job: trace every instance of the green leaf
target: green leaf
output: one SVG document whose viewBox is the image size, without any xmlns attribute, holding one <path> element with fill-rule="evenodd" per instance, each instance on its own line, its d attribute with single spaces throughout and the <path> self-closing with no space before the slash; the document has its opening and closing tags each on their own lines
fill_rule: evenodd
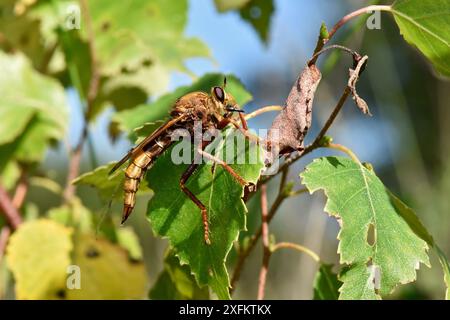
<svg viewBox="0 0 450 320">
<path fill-rule="evenodd" d="M 8 143 L 12 141 L 18 137 L 25 129 L 37 111 L 27 106 L 19 106 L 14 108 L 0 108 L 0 119 L 6 119 L 6 121 L 2 121 L 2 125 L 0 127 L 0 145 Z M 13 119 L 16 121 L 11 121 Z"/>
<path fill-rule="evenodd" d="M 450 2 L 446 0 L 396 0 L 392 6 L 391 12 L 393 13 L 400 30 L 406 41 L 415 46 L 432 62 L 437 70 L 444 75 L 450 76 Z"/>
<path fill-rule="evenodd" d="M 49 38 L 46 34 L 42 32 L 42 27 L 43 23 L 34 17 L 25 12 L 25 9 L 20 9 L 19 1 L 13 0 L 2 0 L 0 4 L 1 17 L 0 22 L 0 31 L 2 35 L 2 40 L 0 44 L 0 48 L 6 52 L 21 52 L 29 58 L 36 69 L 43 70 L 47 57 L 52 50 L 54 44 L 55 38 Z M 48 20 L 52 20 L 52 16 L 48 16 Z"/>
<path fill-rule="evenodd" d="M 442 267 L 444 275 L 444 281 L 446 285 L 446 291 L 445 298 L 446 300 L 450 300 L 450 266 L 449 262 L 447 258 L 443 252 L 439 247 L 435 245 L 435 249 Z"/>
<path fill-rule="evenodd" d="M 71 202 L 55 208 L 50 209 L 47 214 L 50 219 L 63 225 L 67 226 L 72 227 L 78 231 L 89 232 L 93 230 L 92 213 L 84 206 L 79 198 L 73 198 Z"/>
<path fill-rule="evenodd" d="M 191 85 L 177 88 L 174 92 L 165 95 L 161 97 L 154 102 L 149 104 L 142 105 L 132 109 L 119 112 L 113 116 L 113 121 L 117 123 L 120 130 L 127 132 L 131 132 L 136 128 L 146 123 L 164 119 L 168 117 L 170 111 L 177 99 L 186 94 L 191 92 L 198 91 L 210 92 L 211 88 L 214 86 L 222 85 L 224 80 L 224 75 L 215 73 L 205 75 Z M 252 96 L 248 93 L 240 81 L 235 77 L 231 75 L 227 75 L 227 92 L 231 93 L 236 100 L 237 103 L 242 106 L 251 100 Z M 137 139 L 137 137 L 133 135 L 131 137 L 133 141 Z"/>
<path fill-rule="evenodd" d="M 149 296 L 150 299 L 159 300 L 209 300 L 209 291 L 207 287 L 199 288 L 195 279 L 192 275 L 190 269 L 187 265 L 181 265 L 178 259 L 171 250 L 166 255 L 164 262 L 164 269 L 160 274 L 157 281 L 150 291 Z"/>
<path fill-rule="evenodd" d="M 19 228 L 11 237 L 7 250 L 7 261 L 16 281 L 16 295 L 18 299 L 56 299 L 59 291 L 65 288 L 66 270 L 70 263 L 70 258 L 69 254 L 72 249 L 71 234 L 71 230 L 52 221 L 41 219 L 24 223 Z"/>
<path fill-rule="evenodd" d="M 8 132 L 11 123 L 18 124 L 6 138 L 2 137 L 0 145 L 0 163 L 4 164 L 13 159 L 28 163 L 41 161 L 49 142 L 62 139 L 65 134 L 68 123 L 68 109 L 64 90 L 62 86 L 54 80 L 39 73 L 33 69 L 29 61 L 22 54 L 10 55 L 0 52 L 0 109 L 4 117 L 0 125 L 0 132 Z M 0 166 L 0 172 L 4 169 Z M 17 111 L 22 111 L 18 115 Z"/>
<path fill-rule="evenodd" d="M 212 170 L 211 164 L 203 164 L 187 182 L 187 186 L 208 209 L 211 245 L 205 243 L 200 209 L 180 190 L 179 183 L 182 173 L 187 169 L 188 165 L 175 165 L 171 160 L 172 147 L 160 157 L 147 175 L 148 184 L 155 192 L 154 197 L 150 200 L 147 213 L 153 229 L 156 234 L 168 238 L 182 264 L 188 264 L 197 281 L 200 286 L 209 285 L 221 299 L 229 299 L 229 280 L 225 262 L 233 243 L 238 237 L 240 231 L 246 229 L 246 206 L 242 200 L 243 188 L 233 177 L 220 166 Z M 245 155 L 258 153 L 257 164 L 231 164 L 232 168 L 248 182 L 256 183 L 264 166 L 261 157 L 261 150 L 253 144 L 246 144 Z M 223 150 L 224 146 L 232 143 L 234 129 L 226 130 L 224 143 L 219 147 L 215 146 L 217 152 Z M 237 159 L 240 154 L 234 150 L 233 159 Z M 211 152 L 211 148 L 207 148 L 207 152 Z"/>
<path fill-rule="evenodd" d="M 238 10 L 240 9 L 251 1 L 252 0 L 214 0 L 216 7 L 219 12 L 224 12 L 232 10 Z"/>
<path fill-rule="evenodd" d="M 187 22 L 188 4 L 186 0 L 173 1 L 159 0 L 150 1 L 144 0 L 135 0 L 128 2 L 102 0 L 88 1 L 95 39 L 95 47 L 103 74 L 108 75 L 119 73 L 124 67 L 130 70 L 138 70 L 143 63 L 149 62 L 154 65 L 161 65 L 169 72 L 174 70 L 186 71 L 183 60 L 194 57 L 209 57 L 209 51 L 205 45 L 197 39 L 187 38 L 182 34 Z M 84 39 L 88 39 L 87 30 L 81 29 Z"/>
<path fill-rule="evenodd" d="M 145 295 L 148 281 L 144 265 L 143 263 L 130 260 L 127 253 L 124 249 L 105 240 L 88 235 L 79 235 L 74 239 L 75 247 L 73 264 L 79 266 L 81 274 L 81 289 L 66 290 L 66 298 L 72 300 L 99 300 L 110 299 L 114 300 L 133 299 L 142 299 Z"/>
<path fill-rule="evenodd" d="M 76 185 L 88 185 L 95 188 L 103 200 L 116 199 L 121 197 L 122 186 L 124 179 L 124 175 L 121 171 L 117 172 L 110 176 L 109 177 L 109 173 L 112 168 L 115 164 L 114 162 L 98 167 L 94 170 L 83 174 L 75 179 L 72 183 Z M 149 192 L 145 178 L 141 183 L 138 192 L 142 193 L 145 192 Z"/>
<path fill-rule="evenodd" d="M 241 18 L 248 22 L 254 28 L 261 40 L 267 43 L 270 29 L 271 19 L 275 8 L 274 7 L 273 0 L 214 0 L 216 7 L 219 12 L 226 12 L 232 10 L 239 11 Z"/>
<path fill-rule="evenodd" d="M 337 275 L 332 270 L 333 265 L 329 264 L 321 264 L 319 269 L 315 277 L 314 283 L 313 288 L 314 286 L 314 300 L 337 300 L 339 296 L 339 287 L 343 284 L 338 279 Z"/>
<path fill-rule="evenodd" d="M 418 220 L 410 209 L 406 215 L 404 211 L 408 207 L 398 205 L 400 200 L 392 198 L 391 194 L 375 174 L 362 165 L 346 158 L 336 157 L 319 158 L 312 162 L 301 175 L 303 182 L 311 193 L 323 188 L 328 199 L 325 210 L 341 221 L 341 230 L 338 237 L 340 241 L 338 250 L 341 262 L 349 266 L 340 279 L 344 283 L 340 290 L 340 299 L 374 299 L 392 292 L 397 285 L 410 282 L 416 280 L 416 272 L 421 262 L 429 266 L 429 259 L 427 254 L 428 246 L 418 233 Z"/>
<path fill-rule="evenodd" d="M 143 255 L 142 249 L 137 236 L 133 229 L 129 227 L 122 227 L 117 229 L 117 239 L 120 246 L 128 251 L 129 257 L 135 261 L 142 261 Z"/>
<path fill-rule="evenodd" d="M 271 22 L 271 18 L 275 9 L 274 7 L 273 0 L 251 0 L 245 7 L 240 10 L 240 14 L 243 19 L 250 23 L 264 42 L 268 41 Z"/>
</svg>

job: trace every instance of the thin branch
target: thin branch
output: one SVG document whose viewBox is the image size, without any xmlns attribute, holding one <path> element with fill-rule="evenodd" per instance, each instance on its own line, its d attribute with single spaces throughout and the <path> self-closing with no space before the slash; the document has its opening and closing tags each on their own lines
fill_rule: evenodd
<svg viewBox="0 0 450 320">
<path fill-rule="evenodd" d="M 263 258 L 262 265 L 260 271 L 259 278 L 258 293 L 257 300 L 264 300 L 266 282 L 271 253 L 270 248 L 269 238 L 268 217 L 267 194 L 267 187 L 265 184 L 261 189 L 261 212 L 262 222 L 261 227 L 263 247 Z"/>
<path fill-rule="evenodd" d="M 360 15 L 370 13 L 374 11 L 392 11 L 391 6 L 387 5 L 371 5 L 366 7 L 365 7 L 352 12 L 343 17 L 343 18 L 336 23 L 329 33 L 329 35 L 324 44 L 330 40 L 339 29 L 349 21 L 354 18 Z"/>
<path fill-rule="evenodd" d="M 269 106 L 263 107 L 254 111 L 250 113 L 245 115 L 245 119 L 248 120 L 260 115 L 267 112 L 273 112 L 280 111 L 284 108 L 282 106 L 272 105 L 274 106 Z"/>
<path fill-rule="evenodd" d="M 80 139 L 77 145 L 70 153 L 70 157 L 67 177 L 66 180 L 66 186 L 64 192 L 64 198 L 66 202 L 70 201 L 73 197 L 75 193 L 75 185 L 72 184 L 72 182 L 79 174 L 80 165 L 82 156 L 82 150 L 88 134 L 88 127 L 86 122 L 85 124 Z"/>
<path fill-rule="evenodd" d="M 285 183 L 285 179 L 283 176 L 287 175 L 287 169 L 295 162 L 307 154 L 320 147 L 322 143 L 322 140 L 333 123 L 343 106 L 351 91 L 347 86 L 330 116 L 314 141 L 301 152 L 287 159 L 280 168 L 278 172 L 282 174 L 280 189 L 281 190 L 281 185 Z M 239 254 L 238 260 L 231 279 L 231 293 L 234 289 L 236 284 L 240 277 L 241 272 L 247 258 L 255 246 L 262 234 L 261 228 L 251 239 L 248 246 L 241 252 Z M 286 194 L 280 191 L 272 206 L 268 214 L 267 221 L 270 223 L 278 209 L 287 197 L 291 196 L 291 194 Z M 262 186 L 279 174 L 275 175 L 267 176 L 259 181 L 258 185 Z M 302 189 L 299 194 L 307 191 L 306 189 Z"/>
<path fill-rule="evenodd" d="M 27 174 L 25 170 L 22 170 L 21 175 L 19 179 L 19 183 L 17 185 L 12 201 L 13 206 L 18 209 L 20 209 L 25 199 L 26 195 L 28 191 L 28 186 L 29 186 L 27 178 Z"/>
<path fill-rule="evenodd" d="M 315 54 L 322 50 L 322 49 L 327 42 L 329 42 L 339 29 L 352 19 L 361 15 L 370 13 L 373 11 L 386 11 L 391 12 L 392 8 L 387 5 L 372 5 L 359 9 L 348 14 L 338 21 L 329 32 L 327 38 L 322 38 L 320 35 L 313 54 L 313 58 L 311 61 L 312 65 L 316 63 L 317 57 Z"/>
<path fill-rule="evenodd" d="M 321 141 L 335 120 L 340 111 L 344 105 L 346 100 L 350 94 L 351 92 L 350 88 L 347 86 L 345 89 L 333 111 L 325 124 L 312 144 L 312 146 L 316 147 L 320 146 Z"/>
<path fill-rule="evenodd" d="M 352 151 L 348 148 L 340 144 L 329 143 L 326 147 L 329 148 L 333 149 L 338 150 L 345 153 L 355 162 L 360 164 L 361 163 L 359 159 L 353 151 Z"/>
<path fill-rule="evenodd" d="M 11 229 L 7 226 L 5 226 L 1 229 L 0 234 L 0 264 L 1 264 L 3 257 L 5 253 L 6 247 L 9 239 L 10 233 L 11 235 Z"/>
<path fill-rule="evenodd" d="M 320 262 L 320 257 L 315 252 L 308 248 L 298 244 L 287 242 L 281 242 L 276 244 L 270 249 L 272 249 L 272 253 L 280 249 L 284 248 L 293 249 L 306 254 L 308 255 L 317 262 Z"/>
<path fill-rule="evenodd" d="M 18 227 L 22 222 L 22 218 L 19 213 L 17 209 L 14 205 L 11 199 L 6 190 L 3 186 L 0 185 L 0 210 L 4 215 L 8 223 L 12 228 L 13 229 L 17 229 Z"/>
<path fill-rule="evenodd" d="M 290 197 L 294 197 L 308 192 L 309 190 L 307 188 L 303 188 L 295 191 L 291 191 L 288 195 Z"/>
<path fill-rule="evenodd" d="M 255 247 L 258 241 L 262 234 L 262 226 L 258 229 L 257 233 L 252 236 L 247 246 L 244 250 L 240 252 L 238 256 L 238 260 L 234 269 L 233 274 L 231 280 L 231 294 L 234 290 L 236 284 L 240 278 L 241 273 L 244 265 L 247 258 Z M 284 191 L 285 185 L 287 180 L 288 170 L 283 170 L 280 185 L 280 191 L 277 196 L 269 211 L 267 215 L 267 223 L 270 223 L 273 218 L 281 205 L 284 201 L 289 195 Z"/>
</svg>

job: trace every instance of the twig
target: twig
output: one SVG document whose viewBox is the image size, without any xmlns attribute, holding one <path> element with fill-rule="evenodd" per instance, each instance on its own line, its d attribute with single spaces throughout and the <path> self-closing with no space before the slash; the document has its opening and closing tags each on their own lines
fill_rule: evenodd
<svg viewBox="0 0 450 320">
<path fill-rule="evenodd" d="M 353 151 L 352 151 L 348 148 L 340 144 L 330 143 L 329 144 L 325 146 L 325 147 L 333 149 L 338 150 L 345 153 L 355 162 L 360 164 L 361 163 L 359 159 Z"/>
<path fill-rule="evenodd" d="M 6 248 L 9 238 L 11 231 L 11 229 L 7 226 L 5 226 L 1 229 L 0 234 L 0 266 L 2 261 L 5 253 Z"/>
<path fill-rule="evenodd" d="M 260 115 L 267 112 L 280 111 L 284 108 L 281 106 L 274 105 L 272 106 L 267 106 L 256 110 L 250 113 L 245 115 L 245 119 L 248 120 Z"/>
<path fill-rule="evenodd" d="M 100 74 L 98 68 L 98 64 L 96 52 L 95 50 L 94 35 L 91 18 L 86 0 L 81 0 L 80 2 L 85 20 L 88 36 L 88 43 L 90 52 L 91 64 L 91 76 L 86 101 L 87 107 L 84 116 L 84 123 L 82 133 L 79 141 L 75 148 L 70 153 L 70 158 L 66 186 L 64 192 L 64 198 L 66 202 L 71 200 L 75 193 L 75 187 L 71 182 L 78 176 L 79 172 L 82 154 L 82 150 L 85 142 L 89 135 L 88 120 L 89 115 L 93 107 L 93 104 L 97 96 L 100 78 Z"/>
<path fill-rule="evenodd" d="M 258 241 L 262 234 L 262 225 L 258 230 L 256 234 L 252 236 L 249 243 L 245 249 L 238 254 L 238 260 L 234 269 L 233 274 L 231 280 L 231 294 L 234 290 L 236 284 L 239 279 L 244 265 L 247 258 L 256 245 Z M 280 185 L 280 190 L 282 190 L 278 194 L 267 215 L 267 223 L 270 223 L 276 213 L 283 202 L 288 196 L 288 195 L 284 190 L 287 179 L 288 172 L 287 167 L 282 173 Z"/>
<path fill-rule="evenodd" d="M 70 153 L 70 157 L 67 177 L 66 180 L 66 186 L 64 192 L 64 198 L 66 202 L 69 202 L 73 197 L 75 193 L 75 185 L 72 184 L 72 182 L 79 174 L 83 146 L 86 140 L 88 132 L 88 127 L 86 122 L 85 124 L 80 139 L 77 145 Z"/>
<path fill-rule="evenodd" d="M 17 229 L 20 224 L 22 223 L 22 219 L 17 209 L 14 205 L 10 197 L 4 187 L 0 185 L 0 207 L 1 211 L 4 215 L 8 223 L 12 228 L 13 229 Z"/>
<path fill-rule="evenodd" d="M 329 35 L 324 44 L 329 41 L 338 30 L 350 20 L 358 16 L 363 14 L 367 14 L 373 11 L 392 11 L 391 6 L 387 5 L 371 5 L 366 7 L 365 7 L 352 12 L 343 17 L 343 18 L 336 23 L 329 33 Z"/>
<path fill-rule="evenodd" d="M 261 227 L 263 247 L 263 258 L 262 265 L 260 271 L 259 278 L 258 293 L 257 300 L 263 300 L 264 298 L 267 275 L 271 252 L 270 250 L 268 222 L 267 192 L 267 187 L 265 184 L 261 189 L 261 212 L 262 222 Z"/>
<path fill-rule="evenodd" d="M 319 146 L 321 141 L 335 120 L 340 111 L 344 105 L 346 100 L 350 94 L 351 92 L 350 88 L 347 86 L 345 89 L 333 111 L 325 124 L 317 136 L 312 144 L 312 146 L 317 147 Z"/>
<path fill-rule="evenodd" d="M 363 14 L 369 13 L 373 11 L 388 11 L 388 12 L 392 11 L 391 7 L 387 5 L 371 5 L 366 7 L 359 9 L 348 14 L 338 21 L 329 32 L 327 38 L 323 38 L 319 37 L 318 41 L 313 54 L 312 64 L 316 64 L 317 56 L 314 55 L 323 49 L 324 45 L 331 40 L 331 39 L 339 29 L 349 21 L 354 18 Z"/>
<path fill-rule="evenodd" d="M 23 169 L 20 177 L 19 182 L 16 188 L 12 201 L 13 206 L 17 209 L 20 209 L 25 199 L 28 189 L 28 183 L 26 173 L 25 169 L 24 171 Z"/>
<path fill-rule="evenodd" d="M 308 189 L 304 188 L 294 191 L 292 191 L 289 193 L 289 197 L 294 197 L 298 195 L 300 195 L 304 193 L 308 192 Z"/>
<path fill-rule="evenodd" d="M 276 244 L 271 248 L 272 253 L 280 249 L 284 248 L 293 249 L 306 254 L 308 255 L 317 262 L 320 262 L 320 257 L 315 252 L 310 249 L 298 244 L 287 242 L 281 242 Z"/>
<path fill-rule="evenodd" d="M 287 170 L 293 163 L 321 146 L 322 140 L 333 123 L 343 106 L 351 91 L 348 87 L 346 87 L 341 97 L 327 121 L 313 142 L 303 150 L 303 152 L 297 154 L 287 159 L 280 168 L 278 172 L 282 174 L 280 186 L 280 190 L 282 190 L 281 186 L 286 182 Z M 259 230 L 251 239 L 247 247 L 241 252 L 239 254 L 238 260 L 231 279 L 231 293 L 234 289 L 236 284 L 240 277 L 241 272 L 247 258 L 255 246 L 262 233 L 260 228 Z M 291 196 L 291 194 L 286 194 L 280 191 L 269 212 L 267 217 L 268 223 L 270 223 L 278 209 L 287 197 Z M 278 175 L 267 176 L 259 181 L 257 185 L 263 186 L 274 177 Z M 306 192 L 307 190 L 303 188 L 300 193 Z"/>
</svg>

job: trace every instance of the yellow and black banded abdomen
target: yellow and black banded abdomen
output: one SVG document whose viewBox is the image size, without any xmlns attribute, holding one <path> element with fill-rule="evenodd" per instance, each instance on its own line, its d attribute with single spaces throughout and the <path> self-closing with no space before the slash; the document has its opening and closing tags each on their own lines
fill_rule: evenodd
<svg viewBox="0 0 450 320">
<path fill-rule="evenodd" d="M 166 139 L 163 141 L 158 141 L 144 151 L 132 158 L 128 166 L 125 171 L 125 178 L 123 186 L 124 194 L 124 203 L 122 221 L 123 224 L 132 212 L 136 202 L 136 194 L 139 188 L 140 183 L 145 173 L 160 154 L 172 143 L 170 139 Z"/>
</svg>

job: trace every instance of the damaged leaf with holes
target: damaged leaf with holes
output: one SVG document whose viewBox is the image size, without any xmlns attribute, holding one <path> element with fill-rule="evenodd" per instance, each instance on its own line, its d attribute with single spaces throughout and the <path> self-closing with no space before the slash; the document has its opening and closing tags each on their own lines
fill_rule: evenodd
<svg viewBox="0 0 450 320">
<path fill-rule="evenodd" d="M 411 210 L 389 192 L 374 172 L 363 165 L 346 158 L 338 157 L 327 157 L 314 160 L 301 175 L 302 181 L 311 193 L 323 189 L 328 200 L 324 210 L 341 221 L 341 229 L 338 236 L 340 241 L 338 249 L 340 256 L 340 261 L 347 266 L 339 277 L 343 284 L 340 288 L 340 299 L 378 299 L 391 293 L 397 285 L 414 281 L 421 263 L 430 266 L 428 254 L 429 244 L 428 234 L 423 226 Z"/>
</svg>

